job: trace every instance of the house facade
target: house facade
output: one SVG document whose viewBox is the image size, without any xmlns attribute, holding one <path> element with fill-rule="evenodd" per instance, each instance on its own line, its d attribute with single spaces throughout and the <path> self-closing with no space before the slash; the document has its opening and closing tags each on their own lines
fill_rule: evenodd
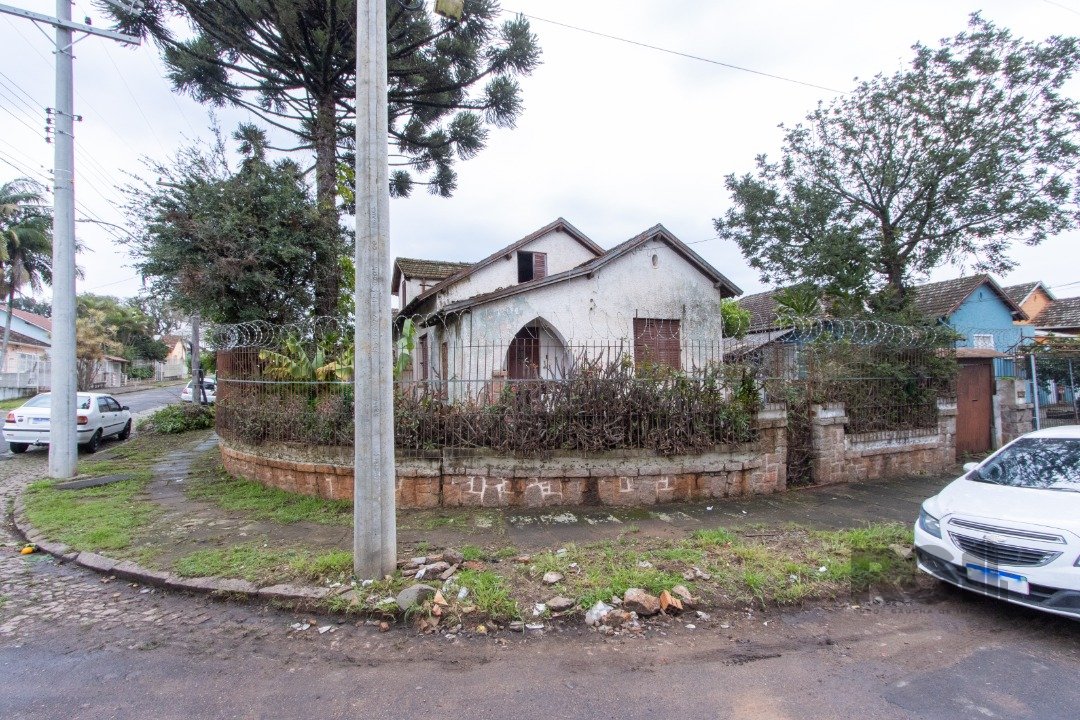
<svg viewBox="0 0 1080 720">
<path fill-rule="evenodd" d="M 8 341 L 8 352 L 0 372 L 0 399 L 8 399 L 33 394 L 49 385 L 49 352 L 51 345 L 51 318 L 16 309 L 10 312 L 10 335 Z M 0 306 L 0 341 L 2 341 L 2 332 L 9 319 L 9 310 L 7 306 Z"/>
<path fill-rule="evenodd" d="M 649 363 L 690 371 L 723 357 L 719 301 L 739 294 L 737 287 L 660 224 L 606 252 L 567 221 L 561 218 L 478 262 L 458 271 L 405 305 L 398 318 L 412 317 L 418 326 L 416 351 L 408 380 L 438 385 L 448 397 L 479 399 L 500 391 L 505 382 L 558 379 L 586 361 Z"/>
<path fill-rule="evenodd" d="M 1010 354 L 1034 336 L 1034 329 L 1022 307 L 989 275 L 981 274 L 912 287 L 914 308 L 926 318 L 946 324 L 962 336 L 956 343 L 959 357 L 998 357 Z"/>
</svg>

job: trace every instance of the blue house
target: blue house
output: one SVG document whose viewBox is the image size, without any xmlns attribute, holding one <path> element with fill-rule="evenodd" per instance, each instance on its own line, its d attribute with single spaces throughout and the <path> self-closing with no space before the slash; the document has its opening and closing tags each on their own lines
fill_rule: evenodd
<svg viewBox="0 0 1080 720">
<path fill-rule="evenodd" d="M 1012 376 L 1016 374 L 1012 358 L 1018 348 L 1030 342 L 1034 335 L 1034 326 L 1022 323 L 1030 320 L 1021 308 L 992 277 L 982 274 L 912 287 L 914 308 L 926 318 L 948 325 L 963 337 L 956 342 L 958 358 L 993 358 L 997 376 Z"/>
</svg>

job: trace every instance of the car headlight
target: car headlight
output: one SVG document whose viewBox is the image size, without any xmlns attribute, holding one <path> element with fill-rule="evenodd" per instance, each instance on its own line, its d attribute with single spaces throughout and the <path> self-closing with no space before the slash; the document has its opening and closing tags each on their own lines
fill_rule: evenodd
<svg viewBox="0 0 1080 720">
<path fill-rule="evenodd" d="M 923 508 L 921 508 L 918 524 L 921 529 L 939 539 L 942 538 L 939 519 L 931 515 Z"/>
</svg>

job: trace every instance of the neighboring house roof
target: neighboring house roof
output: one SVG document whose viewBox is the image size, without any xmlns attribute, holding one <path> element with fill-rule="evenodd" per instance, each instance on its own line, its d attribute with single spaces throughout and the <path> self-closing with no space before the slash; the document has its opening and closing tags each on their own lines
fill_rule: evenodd
<svg viewBox="0 0 1080 720">
<path fill-rule="evenodd" d="M 50 347 L 48 343 L 42 341 L 25 335 L 19 332 L 12 330 L 9 337 L 9 343 L 14 344 L 47 348 Z M 0 338 L 2 338 L 2 331 L 0 331 Z"/>
<path fill-rule="evenodd" d="M 1014 285 L 1002 288 L 1005 294 L 1020 307 L 1035 291 L 1041 287 L 1044 292 L 1052 299 L 1054 299 L 1053 295 L 1045 285 L 1040 281 L 1031 282 Z"/>
<path fill-rule="evenodd" d="M 591 275 L 612 262 L 654 239 L 662 241 L 709 279 L 721 291 L 721 297 L 734 297 L 742 292 L 739 288 L 662 225 L 658 224 L 597 257 L 569 270 L 542 278 L 503 288 L 448 304 L 439 312 L 450 314 L 496 300 L 566 281 L 578 277 Z"/>
<path fill-rule="evenodd" d="M 744 296 L 738 299 L 737 304 L 750 313 L 750 328 L 761 328 L 775 325 L 777 317 L 776 315 L 777 303 L 774 296 L 781 290 L 777 289 Z"/>
<path fill-rule="evenodd" d="M 999 296 L 1012 313 L 1020 318 L 1026 318 L 1026 314 L 1014 300 L 989 275 L 980 274 L 973 276 L 958 278 L 916 286 L 910 289 L 914 296 L 914 308 L 921 314 L 932 319 L 947 318 L 954 314 L 975 290 L 986 283 Z"/>
<path fill-rule="evenodd" d="M 509 256 L 525 245 L 553 231 L 563 231 L 598 257 L 604 254 L 603 249 L 565 219 L 561 217 L 519 240 L 497 251 L 481 261 L 465 267 L 451 275 L 411 300 L 402 310 L 402 314 L 408 314 L 414 311 L 421 303 L 457 282 L 492 264 L 501 258 Z"/>
<path fill-rule="evenodd" d="M 178 335 L 171 334 L 167 334 L 161 336 L 160 341 L 170 348 L 175 347 L 177 343 L 185 343 L 184 338 Z"/>
<path fill-rule="evenodd" d="M 18 309 L 13 309 L 12 315 L 30 324 L 40 328 L 50 333 L 52 332 L 52 323 L 51 318 Z M 0 306 L 0 312 L 8 312 L 8 305 Z"/>
<path fill-rule="evenodd" d="M 394 270 L 391 285 L 396 288 L 402 275 L 407 278 L 416 278 L 436 280 L 442 280 L 472 265 L 472 263 L 452 262 L 400 257 L 395 259 Z"/>
<path fill-rule="evenodd" d="M 1039 329 L 1073 329 L 1080 328 L 1080 297 L 1074 297 L 1055 300 L 1033 319 L 1035 326 Z"/>
</svg>

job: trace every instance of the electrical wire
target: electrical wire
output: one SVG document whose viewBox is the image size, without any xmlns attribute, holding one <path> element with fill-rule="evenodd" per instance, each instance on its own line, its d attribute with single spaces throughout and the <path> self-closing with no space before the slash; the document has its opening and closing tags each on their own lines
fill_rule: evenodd
<svg viewBox="0 0 1080 720">
<path fill-rule="evenodd" d="M 785 82 L 845 95 L 846 91 L 750 68 L 692 54 L 618 36 L 520 12 L 506 9 L 502 9 L 503 13 L 513 14 L 576 31 L 680 57 L 723 67 L 733 70 L 757 75 Z"/>
</svg>

